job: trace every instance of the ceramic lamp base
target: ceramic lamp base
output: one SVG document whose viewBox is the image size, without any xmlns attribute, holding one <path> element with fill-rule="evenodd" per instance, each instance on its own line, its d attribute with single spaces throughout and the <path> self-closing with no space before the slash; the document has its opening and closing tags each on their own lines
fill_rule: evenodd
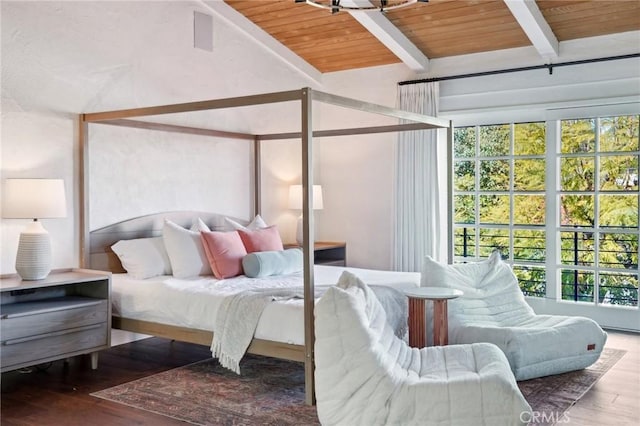
<svg viewBox="0 0 640 426">
<path fill-rule="evenodd" d="M 27 228 L 20 236 L 16 261 L 16 271 L 23 280 L 38 280 L 46 278 L 50 272 L 52 263 L 51 244 L 49 233 L 43 228 L 40 222 L 34 221 Z"/>
<path fill-rule="evenodd" d="M 297 221 L 296 238 L 296 240 L 297 244 L 301 246 L 303 243 L 303 217 L 304 216 L 300 215 Z"/>
</svg>

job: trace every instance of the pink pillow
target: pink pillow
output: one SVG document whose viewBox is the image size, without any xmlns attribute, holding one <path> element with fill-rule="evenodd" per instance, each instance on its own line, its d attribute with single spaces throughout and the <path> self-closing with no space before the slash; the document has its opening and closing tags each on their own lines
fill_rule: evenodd
<svg viewBox="0 0 640 426">
<path fill-rule="evenodd" d="M 255 230 L 237 230 L 246 249 L 247 253 L 266 251 L 283 251 L 283 244 L 279 233 L 275 225 L 273 225 L 268 227 Z"/>
<path fill-rule="evenodd" d="M 243 274 L 242 261 L 247 252 L 237 231 L 227 232 L 219 232 L 213 231 L 209 232 L 203 231 L 200 235 L 204 247 L 205 253 L 215 277 L 219 279 L 234 277 Z"/>
</svg>

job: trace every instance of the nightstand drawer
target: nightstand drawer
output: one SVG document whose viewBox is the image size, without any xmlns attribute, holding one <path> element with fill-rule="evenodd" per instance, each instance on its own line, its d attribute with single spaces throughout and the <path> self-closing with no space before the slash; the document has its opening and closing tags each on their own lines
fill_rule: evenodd
<svg viewBox="0 0 640 426">
<path fill-rule="evenodd" d="M 2 358 L 2 367 L 3 371 L 14 365 L 30 363 L 45 362 L 51 358 L 52 354 L 67 353 L 78 353 L 85 349 L 90 349 L 107 345 L 108 328 L 106 323 L 102 323 L 61 331 L 54 333 L 4 341 L 0 347 Z"/>
<path fill-rule="evenodd" d="M 45 334 L 82 326 L 108 322 L 108 300 L 73 297 L 22 303 L 4 307 L 1 313 L 2 317 L 0 321 L 0 335 L 3 342 L 10 340 Z"/>
</svg>

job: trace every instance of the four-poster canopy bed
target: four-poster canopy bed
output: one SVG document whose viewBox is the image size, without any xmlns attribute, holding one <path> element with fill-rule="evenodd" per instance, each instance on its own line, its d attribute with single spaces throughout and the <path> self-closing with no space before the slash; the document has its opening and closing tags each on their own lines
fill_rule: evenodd
<svg viewBox="0 0 640 426">
<path fill-rule="evenodd" d="M 89 229 L 89 202 L 90 172 L 89 162 L 90 124 L 102 124 L 152 130 L 252 141 L 253 169 L 253 205 L 254 215 L 260 213 L 260 150 L 262 141 L 290 139 L 300 139 L 302 144 L 303 229 L 304 335 L 304 346 L 254 338 L 247 352 L 305 362 L 305 400 L 309 404 L 314 404 L 314 289 L 313 210 L 311 205 L 313 185 L 313 138 L 444 128 L 448 128 L 448 145 L 452 147 L 452 128 L 449 121 L 334 95 L 306 88 L 298 90 L 205 101 L 94 113 L 81 114 L 79 118 L 79 135 L 81 164 L 80 185 L 81 267 L 122 272 L 122 267 L 109 247 L 119 240 L 159 235 L 162 220 L 168 218 L 177 222 L 184 222 L 194 216 L 201 216 L 216 228 L 223 229 L 215 224 L 223 222 L 223 216 L 200 213 L 178 213 L 140 218 L 94 231 Z M 265 134 L 261 135 L 135 120 L 132 118 L 280 103 L 285 102 L 299 102 L 301 114 L 301 132 Z M 340 107 L 399 119 L 403 124 L 327 130 L 313 130 L 312 115 L 314 101 Z M 184 341 L 209 345 L 212 339 L 212 332 L 168 325 L 153 322 L 114 317 L 113 323 L 115 328 Z"/>
</svg>

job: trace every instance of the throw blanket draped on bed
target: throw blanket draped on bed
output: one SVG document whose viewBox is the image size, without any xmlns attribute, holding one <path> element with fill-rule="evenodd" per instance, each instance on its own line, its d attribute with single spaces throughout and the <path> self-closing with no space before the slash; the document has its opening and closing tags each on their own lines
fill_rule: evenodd
<svg viewBox="0 0 640 426">
<path fill-rule="evenodd" d="M 302 288 L 272 288 L 268 289 L 254 289 L 227 296 L 222 302 L 215 318 L 211 349 L 213 358 L 218 358 L 221 365 L 226 368 L 240 374 L 239 364 L 251 342 L 261 315 L 267 304 L 273 301 L 300 298 L 304 298 L 304 292 Z M 391 287 L 379 286 L 371 286 L 387 314 L 388 322 L 398 337 L 404 338 L 407 331 L 407 297 L 401 292 Z M 327 287 L 315 287 L 315 299 L 319 298 L 326 291 Z"/>
</svg>

